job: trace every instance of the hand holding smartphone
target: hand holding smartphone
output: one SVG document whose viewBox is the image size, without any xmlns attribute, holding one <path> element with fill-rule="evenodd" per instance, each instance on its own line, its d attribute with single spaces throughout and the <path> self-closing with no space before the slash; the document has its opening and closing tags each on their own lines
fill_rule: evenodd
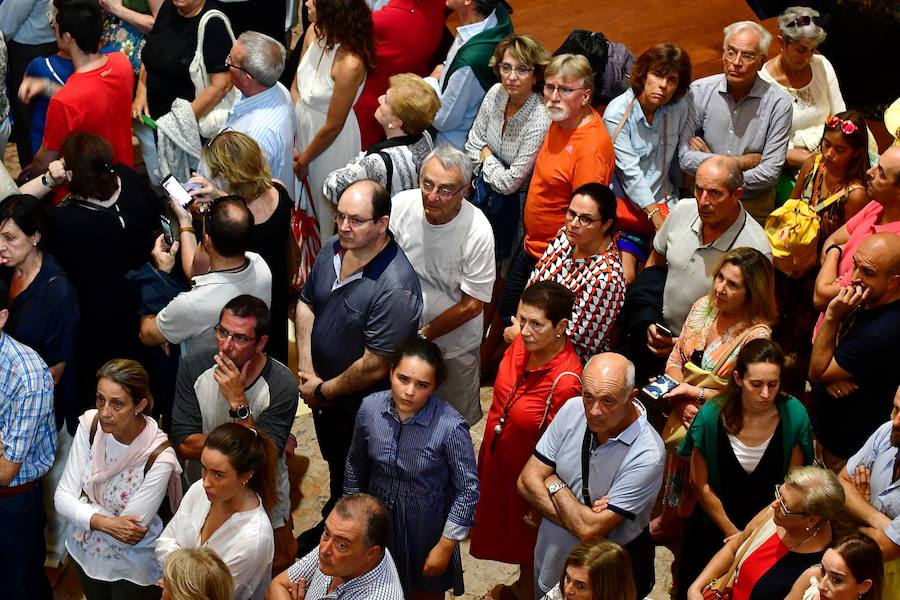
<svg viewBox="0 0 900 600">
<path fill-rule="evenodd" d="M 658 400 L 679 385 L 679 383 L 667 375 L 662 373 L 655 381 L 651 382 L 642 388 L 641 392 L 654 400 Z"/>
<path fill-rule="evenodd" d="M 161 184 L 166 191 L 182 208 L 186 208 L 195 201 L 194 199 L 185 188 L 171 173 L 162 180 Z"/>
</svg>

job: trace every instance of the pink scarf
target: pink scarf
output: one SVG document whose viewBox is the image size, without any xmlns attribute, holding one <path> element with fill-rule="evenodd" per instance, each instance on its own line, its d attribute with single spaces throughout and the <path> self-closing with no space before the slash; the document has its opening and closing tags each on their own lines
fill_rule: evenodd
<svg viewBox="0 0 900 600">
<path fill-rule="evenodd" d="M 90 450 L 89 472 L 82 480 L 83 491 L 87 496 L 91 503 L 103 506 L 106 491 L 109 480 L 130 467 L 139 467 L 142 472 L 148 458 L 158 446 L 168 440 L 166 433 L 161 430 L 154 419 L 144 416 L 145 426 L 141 432 L 127 447 L 120 457 L 110 467 L 106 467 L 106 443 L 108 434 L 104 432 L 98 423 L 93 443 Z M 177 509 L 182 497 L 181 474 L 182 470 L 174 450 L 170 447 L 159 454 L 154 463 L 164 463 L 171 464 L 173 468 L 168 487 L 168 493 L 173 512 Z M 90 431 L 97 410 L 88 410 L 79 419 L 80 426 Z"/>
</svg>

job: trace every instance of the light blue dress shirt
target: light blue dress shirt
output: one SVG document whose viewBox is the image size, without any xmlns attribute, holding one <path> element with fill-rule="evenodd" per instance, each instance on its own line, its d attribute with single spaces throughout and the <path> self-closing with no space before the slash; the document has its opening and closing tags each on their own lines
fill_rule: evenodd
<svg viewBox="0 0 900 600">
<path fill-rule="evenodd" d="M 876 430 L 857 453 L 849 459 L 846 467 L 848 475 L 852 475 L 860 464 L 871 471 L 870 479 L 871 504 L 878 510 L 893 520 L 885 529 L 884 534 L 900 547 L 900 480 L 892 483 L 893 467 L 899 449 L 891 444 L 892 422 L 887 422 Z"/>
<path fill-rule="evenodd" d="M 4 0 L 0 6 L 0 30 L 7 42 L 11 40 L 21 44 L 36 45 L 54 42 L 56 38 L 48 19 L 49 0 Z"/>
</svg>

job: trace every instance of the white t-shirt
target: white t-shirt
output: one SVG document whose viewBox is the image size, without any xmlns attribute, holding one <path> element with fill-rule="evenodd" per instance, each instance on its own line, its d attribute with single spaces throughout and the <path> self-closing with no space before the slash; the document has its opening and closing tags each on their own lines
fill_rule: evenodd
<svg viewBox="0 0 900 600">
<path fill-rule="evenodd" d="M 423 298 L 423 309 L 420 324 L 424 325 L 461 300 L 463 293 L 483 302 L 490 302 L 495 279 L 494 237 L 491 226 L 484 214 L 467 201 L 463 201 L 459 213 L 448 224 L 432 225 L 425 220 L 421 191 L 414 189 L 401 192 L 392 198 L 390 229 L 419 277 Z M 481 345 L 483 318 L 480 312 L 477 317 L 471 319 L 456 329 L 434 340 L 448 360 Z"/>
<path fill-rule="evenodd" d="M 263 600 L 271 580 L 271 571 L 274 552 L 274 539 L 271 523 L 260 501 L 259 506 L 253 510 L 235 513 L 211 535 L 204 545 L 217 553 L 229 568 L 235 583 L 235 600 Z M 179 548 L 200 548 L 200 533 L 211 506 L 204 490 L 202 480 L 192 485 L 184 497 L 178 510 L 157 540 L 156 557 L 160 564 L 164 564 L 166 557 Z"/>
</svg>

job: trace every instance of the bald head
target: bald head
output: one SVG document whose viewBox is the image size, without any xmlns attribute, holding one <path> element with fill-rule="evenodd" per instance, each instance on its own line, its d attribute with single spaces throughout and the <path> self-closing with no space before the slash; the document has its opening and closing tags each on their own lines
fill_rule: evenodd
<svg viewBox="0 0 900 600">
<path fill-rule="evenodd" d="M 866 308 L 872 308 L 890 303 L 900 299 L 900 237 L 893 233 L 882 232 L 874 234 L 865 239 L 856 250 L 853 257 L 852 285 L 866 289 L 867 296 L 865 302 Z"/>
<path fill-rule="evenodd" d="M 632 362 L 624 356 L 620 354 L 611 352 L 607 352 L 594 355 L 589 359 L 584 368 L 583 373 L 592 377 L 612 381 L 620 382 L 621 386 L 629 392 L 634 388 L 635 374 L 635 368 Z"/>
<path fill-rule="evenodd" d="M 697 172 L 697 176 L 703 175 L 721 182 L 730 193 L 734 193 L 739 188 L 743 187 L 744 183 L 743 173 L 738 163 L 733 157 L 717 155 L 708 158 L 703 161 L 698 168 Z"/>
<path fill-rule="evenodd" d="M 639 417 L 639 412 L 632 401 L 635 395 L 634 384 L 635 372 L 634 365 L 624 356 L 614 353 L 601 353 L 591 358 L 585 366 L 582 375 L 582 399 L 588 427 L 594 434 L 600 444 L 620 434 Z"/>
<path fill-rule="evenodd" d="M 870 200 L 874 200 L 885 206 L 895 206 L 900 203 L 900 146 L 892 146 L 881 155 L 875 165 L 870 168 L 866 175 L 867 192 Z"/>
<path fill-rule="evenodd" d="M 883 269 L 890 275 L 896 275 L 900 274 L 900 236 L 894 233 L 888 232 L 874 233 L 863 241 L 858 250 L 869 253 L 873 261 L 879 268 Z"/>
</svg>

